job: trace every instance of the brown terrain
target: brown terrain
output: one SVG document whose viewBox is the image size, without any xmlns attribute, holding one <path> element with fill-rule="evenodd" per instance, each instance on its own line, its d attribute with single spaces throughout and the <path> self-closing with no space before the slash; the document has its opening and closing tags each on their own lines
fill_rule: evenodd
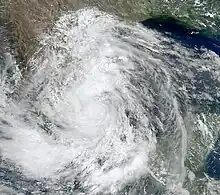
<svg viewBox="0 0 220 195">
<path fill-rule="evenodd" d="M 4 23 L 7 27 L 11 33 L 11 36 L 14 41 L 20 57 L 23 59 L 27 60 L 34 51 L 34 49 L 37 44 L 37 36 L 51 26 L 56 17 L 63 11 L 75 7 L 79 8 L 81 5 L 80 1 L 76 0 L 72 1 L 66 0 L 10 0 L 4 4 L 4 13 L 1 14 L 1 18 L 0 23 Z"/>
<path fill-rule="evenodd" d="M 132 0 L 128 1 L 122 0 L 6 0 L 8 1 L 1 0 L 0 5 L 0 26 L 7 26 L 9 32 L 11 32 L 11 37 L 15 45 L 19 57 L 25 61 L 32 55 L 37 45 L 37 37 L 43 32 L 50 28 L 57 17 L 65 11 L 70 10 L 76 10 L 82 8 L 86 6 L 96 6 L 105 11 L 109 12 L 113 12 L 118 15 L 127 18 L 131 18 L 136 19 L 141 17 L 140 14 L 143 9 L 144 0 L 141 4 L 140 1 L 134 1 Z"/>
</svg>

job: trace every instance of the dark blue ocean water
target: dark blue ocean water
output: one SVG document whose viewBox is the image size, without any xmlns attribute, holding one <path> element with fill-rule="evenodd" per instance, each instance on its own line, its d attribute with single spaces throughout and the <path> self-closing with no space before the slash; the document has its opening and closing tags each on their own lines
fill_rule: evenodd
<svg viewBox="0 0 220 195">
<path fill-rule="evenodd" d="M 220 41 L 219 36 L 217 36 L 213 37 L 211 32 L 206 32 L 208 31 L 194 29 L 186 26 L 179 21 L 173 18 L 168 17 L 162 18 L 164 17 L 159 17 L 161 18 L 149 19 L 141 22 L 145 27 L 151 28 L 163 33 L 164 35 L 172 38 L 181 43 L 187 47 L 194 48 L 206 48 L 213 51 L 219 55 L 220 53 Z"/>
<path fill-rule="evenodd" d="M 199 54 L 205 48 L 214 52 L 220 56 L 220 41 L 219 36 L 211 36 L 214 33 L 201 30 L 194 29 L 186 26 L 179 21 L 173 18 L 165 17 L 158 17 L 160 18 L 150 19 L 140 22 L 145 26 L 149 28 L 154 29 L 164 34 L 164 35 L 173 39 L 187 47 L 194 48 L 198 49 Z M 211 177 L 215 179 L 220 179 L 220 138 L 216 142 L 214 148 L 210 151 L 205 160 L 204 165 L 204 171 Z M 211 113 L 213 111 L 220 115 L 219 109 L 220 109 L 219 99 L 216 99 L 214 103 L 210 105 L 210 102 L 205 102 L 210 108 Z M 207 76 L 203 75 L 202 77 L 198 78 L 201 82 L 207 80 Z M 205 83 L 211 86 L 217 84 L 209 79 L 209 81 Z"/>
</svg>

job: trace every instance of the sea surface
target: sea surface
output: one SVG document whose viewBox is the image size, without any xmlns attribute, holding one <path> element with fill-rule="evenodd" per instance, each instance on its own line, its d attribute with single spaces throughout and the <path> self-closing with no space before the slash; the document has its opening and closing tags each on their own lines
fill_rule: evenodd
<svg viewBox="0 0 220 195">
<path fill-rule="evenodd" d="M 215 195 L 220 194 L 220 69 L 220 52 L 219 25 L 220 5 L 215 1 L 167 1 L 145 1 L 136 3 L 132 1 L 107 1 L 107 3 L 88 1 L 88 5 L 83 8 L 62 12 L 48 30 L 36 37 L 38 44 L 33 55 L 24 64 L 16 53 L 9 29 L 4 25 L 0 26 L 0 194 L 7 195 L 137 195 Z"/>
</svg>

